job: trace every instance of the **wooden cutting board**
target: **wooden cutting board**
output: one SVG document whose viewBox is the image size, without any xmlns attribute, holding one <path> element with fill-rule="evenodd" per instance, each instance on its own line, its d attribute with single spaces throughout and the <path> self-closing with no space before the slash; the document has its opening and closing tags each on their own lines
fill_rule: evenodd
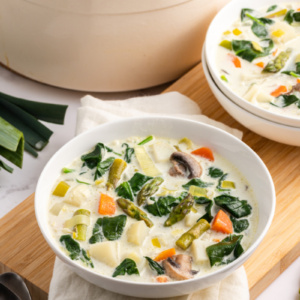
<svg viewBox="0 0 300 300">
<path fill-rule="evenodd" d="M 300 202 L 300 147 L 293 147 L 274 142 L 257 135 L 236 122 L 219 104 L 208 87 L 203 73 L 201 63 L 183 77 L 169 87 L 165 92 L 177 91 L 189 97 L 199 104 L 204 114 L 212 118 L 244 132 L 244 140 L 263 160 L 269 169 L 274 181 L 277 195 L 277 202 L 275 216 L 269 232 L 259 247 L 245 265 L 246 271 L 248 276 L 251 299 L 254 299 L 300 255 L 300 224 L 299 220 Z M 7 271 L 13 271 L 19 273 L 26 281 L 34 300 L 47 299 L 54 261 L 54 255 L 40 233 L 34 214 L 34 196 L 32 195 L 0 220 L 0 273 Z"/>
</svg>

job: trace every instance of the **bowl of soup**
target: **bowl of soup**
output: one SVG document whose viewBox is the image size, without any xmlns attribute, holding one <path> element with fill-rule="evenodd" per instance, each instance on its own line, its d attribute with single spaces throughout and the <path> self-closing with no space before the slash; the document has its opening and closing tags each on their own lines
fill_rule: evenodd
<svg viewBox="0 0 300 300">
<path fill-rule="evenodd" d="M 216 16 L 211 23 L 207 32 L 205 46 L 208 67 L 215 82 L 222 92 L 235 103 L 253 114 L 273 122 L 294 127 L 300 127 L 300 54 L 299 50 L 300 44 L 300 22 L 299 1 L 251 1 L 251 3 L 243 1 L 233 1 L 226 5 Z"/>
<path fill-rule="evenodd" d="M 51 158 L 40 176 L 35 193 L 35 212 L 40 229 L 47 242 L 57 256 L 82 278 L 105 289 L 128 296 L 152 298 L 180 296 L 207 287 L 225 278 L 245 262 L 261 242 L 271 224 L 275 207 L 275 194 L 273 182 L 268 170 L 259 157 L 243 142 L 226 132 L 208 125 L 188 120 L 165 117 L 148 117 L 127 119 L 105 124 L 79 135 L 65 145 Z"/>
</svg>

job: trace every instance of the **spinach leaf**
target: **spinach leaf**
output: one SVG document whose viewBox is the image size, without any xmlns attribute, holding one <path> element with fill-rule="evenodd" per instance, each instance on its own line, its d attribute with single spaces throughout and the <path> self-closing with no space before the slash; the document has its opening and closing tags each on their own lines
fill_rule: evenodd
<svg viewBox="0 0 300 300">
<path fill-rule="evenodd" d="M 94 267 L 93 263 L 89 256 L 87 254 L 85 250 L 81 248 L 78 242 L 72 239 L 73 238 L 69 235 L 64 235 L 60 237 L 60 241 L 65 248 L 66 248 L 69 253 L 70 258 L 73 260 L 80 260 L 86 264 L 87 266 Z"/>
<path fill-rule="evenodd" d="M 258 37 L 266 37 L 268 34 L 268 32 L 266 28 L 264 23 L 256 18 L 247 13 L 246 12 L 246 16 L 253 20 L 253 23 L 251 27 L 252 32 Z"/>
<path fill-rule="evenodd" d="M 135 261 L 131 260 L 133 259 L 125 258 L 119 266 L 117 266 L 112 276 L 112 277 L 116 277 L 120 275 L 125 275 L 126 272 L 129 275 L 135 274 L 139 275 L 139 272 L 136 265 Z"/>
<path fill-rule="evenodd" d="M 247 216 L 251 214 L 252 207 L 248 204 L 246 200 L 239 200 L 239 198 L 229 195 L 224 194 L 214 198 L 215 204 L 223 208 L 224 209 L 236 218 L 239 218 Z"/>
<path fill-rule="evenodd" d="M 155 216 L 163 216 L 167 215 L 171 212 L 172 208 L 176 206 L 186 197 L 188 193 L 187 192 L 183 192 L 178 198 L 171 196 L 159 197 L 157 201 L 156 201 L 152 204 L 146 205 L 144 208 L 150 213 Z M 151 198 L 151 199 L 155 200 L 152 198 Z"/>
<path fill-rule="evenodd" d="M 223 174 L 220 178 L 218 182 L 218 184 L 216 188 L 218 191 L 228 191 L 231 189 L 226 189 L 222 188 L 222 180 L 223 182 L 226 178 L 228 174 L 229 173 L 224 173 L 226 174 Z"/>
<path fill-rule="evenodd" d="M 140 173 L 135 173 L 131 179 L 127 182 L 130 184 L 133 194 L 136 195 L 139 190 L 140 192 L 140 190 L 146 182 L 154 178 L 144 175 Z"/>
<path fill-rule="evenodd" d="M 83 166 L 86 166 L 90 169 L 92 169 L 96 167 L 98 163 L 102 160 L 102 157 L 105 147 L 103 143 L 97 143 L 94 150 L 91 152 L 87 154 L 81 156 L 81 160 L 84 162 Z"/>
<path fill-rule="evenodd" d="M 210 246 L 206 248 L 206 252 L 209 258 L 211 266 L 225 264 L 227 264 L 238 258 L 243 252 L 244 251 L 240 243 L 243 237 L 243 235 L 230 235 L 218 243 Z M 227 256 L 231 255 L 231 257 Z"/>
<path fill-rule="evenodd" d="M 298 98 L 294 95 L 280 95 L 280 96 L 276 98 L 275 102 L 273 102 L 269 103 L 275 106 L 280 107 L 282 107 L 281 108 L 289 106 L 295 103 L 298 104 L 299 109 L 300 107 L 300 99 Z"/>
<path fill-rule="evenodd" d="M 206 213 L 201 217 L 197 220 L 197 223 L 200 219 L 204 219 L 210 223 L 211 222 L 213 218 L 211 212 L 212 207 L 213 205 L 213 201 L 205 197 L 194 197 L 195 202 L 198 204 L 205 205 L 206 203 L 205 209 Z"/>
<path fill-rule="evenodd" d="M 275 10 L 277 7 L 277 5 L 273 5 L 269 7 L 266 12 L 269 12 Z"/>
<path fill-rule="evenodd" d="M 262 57 L 269 55 L 274 45 L 273 41 L 270 39 L 265 39 L 260 42 L 266 46 L 262 47 L 263 51 L 262 52 L 255 50 L 251 41 L 243 40 L 232 40 L 232 47 L 236 55 L 250 62 L 252 62 L 255 58 Z"/>
<path fill-rule="evenodd" d="M 106 159 L 106 160 L 98 162 L 95 173 L 94 178 L 94 180 L 96 180 L 104 175 L 106 171 L 108 171 L 111 166 L 113 163 L 115 159 L 114 157 L 110 157 Z"/>
<path fill-rule="evenodd" d="M 234 230 L 234 232 L 239 233 L 243 232 L 245 230 L 249 227 L 249 221 L 246 219 L 237 220 L 237 219 L 232 216 L 230 216 L 230 219 L 232 222 Z"/>
<path fill-rule="evenodd" d="M 293 17 L 295 22 L 300 22 L 300 12 L 295 12 L 294 14 L 293 12 Z"/>
<path fill-rule="evenodd" d="M 292 10 L 289 10 L 286 14 L 284 18 L 284 22 L 285 20 L 288 24 L 292 24 L 293 22 L 293 16 L 294 10 L 290 9 Z"/>
<path fill-rule="evenodd" d="M 127 199 L 131 201 L 134 201 L 134 198 L 132 190 L 130 184 L 127 182 L 123 182 L 123 183 L 119 185 L 116 189 L 117 195 L 123 198 Z"/>
<path fill-rule="evenodd" d="M 134 153 L 134 148 L 130 148 L 128 144 L 127 143 L 124 143 L 123 142 L 122 147 L 124 146 L 126 147 L 125 152 L 124 159 L 127 163 L 131 163 L 132 156 Z"/>
<path fill-rule="evenodd" d="M 146 256 L 145 257 L 147 260 L 151 269 L 157 272 L 158 275 L 162 275 L 165 274 L 164 268 L 159 264 L 157 262 Z"/>
<path fill-rule="evenodd" d="M 210 167 L 209 170 L 209 176 L 213 178 L 218 178 L 220 177 L 225 173 L 220 169 L 212 167 Z"/>
<path fill-rule="evenodd" d="M 108 240 L 111 241 L 116 240 L 120 238 L 123 232 L 125 225 L 126 225 L 127 217 L 126 215 L 118 215 L 120 216 L 112 217 L 108 217 L 98 218 L 98 219 L 95 224 L 93 230 L 93 234 L 89 240 L 89 243 L 92 244 L 97 243 L 95 242 L 103 241 L 104 237 Z"/>
<path fill-rule="evenodd" d="M 191 185 L 203 188 L 213 185 L 213 183 L 211 183 L 203 182 L 201 179 L 195 178 L 193 179 L 192 179 L 187 183 L 184 185 L 182 185 L 183 188 L 187 190 L 188 190 Z"/>
<path fill-rule="evenodd" d="M 246 15 L 246 13 L 252 13 L 254 10 L 253 9 L 245 8 L 241 10 L 241 21 L 243 21 L 245 19 Z"/>
</svg>

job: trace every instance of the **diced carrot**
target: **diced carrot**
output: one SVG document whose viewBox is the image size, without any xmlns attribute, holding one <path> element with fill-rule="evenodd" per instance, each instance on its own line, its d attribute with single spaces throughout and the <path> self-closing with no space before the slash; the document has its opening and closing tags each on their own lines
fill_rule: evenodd
<svg viewBox="0 0 300 300">
<path fill-rule="evenodd" d="M 199 148 L 191 152 L 191 154 L 197 155 L 205 158 L 211 161 L 214 161 L 214 157 L 213 153 L 211 149 L 206 147 L 201 147 L 203 148 Z"/>
<path fill-rule="evenodd" d="M 213 239 L 213 241 L 218 243 L 219 241 L 220 243 L 220 239 Z"/>
<path fill-rule="evenodd" d="M 287 92 L 287 90 L 286 86 L 280 85 L 282 86 L 280 86 L 272 92 L 270 94 L 271 96 L 276 97 L 277 97 L 286 92 Z"/>
<path fill-rule="evenodd" d="M 264 63 L 263 62 L 259 62 L 255 64 L 257 65 L 256 66 L 263 68 L 264 68 Z"/>
<path fill-rule="evenodd" d="M 168 278 L 165 276 L 158 276 L 157 278 L 156 276 L 156 281 L 160 283 L 163 283 L 168 282 Z"/>
<path fill-rule="evenodd" d="M 297 83 L 300 83 L 300 78 L 298 78 L 297 81 Z"/>
<path fill-rule="evenodd" d="M 273 56 L 277 56 L 276 55 L 278 51 L 278 48 L 272 53 Z"/>
<path fill-rule="evenodd" d="M 98 210 L 99 214 L 106 215 L 111 215 L 115 214 L 116 208 L 116 204 L 113 198 L 105 194 L 101 194 L 100 199 L 99 206 Z"/>
<path fill-rule="evenodd" d="M 165 250 L 159 253 L 154 260 L 155 261 L 159 261 L 167 259 L 167 258 L 172 256 L 176 254 L 176 252 L 175 248 L 172 248 Z"/>
<path fill-rule="evenodd" d="M 228 53 L 228 55 L 231 59 L 231 60 L 235 66 L 237 68 L 241 68 L 241 62 L 238 57 L 237 57 L 230 53 Z"/>
<path fill-rule="evenodd" d="M 298 8 L 297 11 L 300 11 L 300 8 Z"/>
<path fill-rule="evenodd" d="M 211 228 L 213 230 L 220 232 L 229 234 L 233 233 L 233 226 L 231 221 L 227 214 L 224 211 L 220 210 L 219 210 L 213 221 Z"/>
</svg>

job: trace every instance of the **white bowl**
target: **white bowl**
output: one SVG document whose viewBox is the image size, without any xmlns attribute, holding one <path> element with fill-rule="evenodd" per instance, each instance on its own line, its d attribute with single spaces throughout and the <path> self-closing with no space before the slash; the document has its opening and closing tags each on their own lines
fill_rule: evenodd
<svg viewBox="0 0 300 300">
<path fill-rule="evenodd" d="M 231 26 L 234 21 L 238 19 L 242 8 L 260 8 L 269 6 L 274 4 L 274 0 L 253 0 L 250 2 L 247 0 L 233 0 L 220 10 L 211 23 L 207 32 L 205 42 L 205 48 L 207 59 L 207 63 L 212 77 L 219 88 L 224 94 L 241 107 L 254 114 L 265 119 L 285 125 L 296 127 L 300 127 L 300 117 L 286 116 L 271 112 L 253 104 L 246 100 L 230 89 L 230 87 L 221 80 L 216 59 L 217 48 L 220 46 L 218 41 L 224 31 Z M 292 2 L 289 0 L 282 0 L 281 3 L 288 2 Z"/>
<path fill-rule="evenodd" d="M 0 19 L 0 62 L 8 68 L 29 78 L 48 84 L 69 89 L 89 91 L 110 92 L 132 90 L 150 87 L 177 79 L 201 60 L 201 49 L 205 36 L 205 31 L 214 15 L 228 0 L 221 0 L 210 2 L 203 0 L 103 0 L 1 0 L 0 7 L 5 12 Z"/>
<path fill-rule="evenodd" d="M 223 93 L 221 89 L 216 85 L 206 61 L 205 48 L 203 48 L 202 55 L 202 64 L 205 76 L 210 87 L 214 95 L 219 102 L 228 113 L 235 119 L 240 123 L 250 130 L 262 136 L 275 141 L 286 144 L 294 146 L 300 146 L 300 127 L 295 127 L 284 125 L 274 122 L 268 120 L 254 114 L 248 111 L 234 102 Z"/>
<path fill-rule="evenodd" d="M 163 117 L 148 117 L 146 118 L 131 118 L 105 124 L 82 134 L 73 139 L 60 149 L 49 161 L 42 172 L 37 184 L 35 196 L 35 211 L 38 224 L 45 239 L 56 255 L 81 277 L 94 284 L 116 293 L 143 298 L 143 297 L 154 298 L 179 296 L 207 287 L 221 280 L 230 274 L 245 262 L 259 245 L 266 233 L 271 223 L 274 213 L 276 200 L 274 186 L 270 175 L 266 167 L 256 153 L 240 140 L 224 131 L 208 125 L 188 120 Z M 251 245 L 238 259 L 213 273 L 194 279 L 176 282 L 162 283 L 141 283 L 124 281 L 98 274 L 76 263 L 63 253 L 58 244 L 52 236 L 48 223 L 48 210 L 49 196 L 54 182 L 60 174 L 62 167 L 69 163 L 94 146 L 99 141 L 105 143 L 117 139 L 122 139 L 132 136 L 146 136 L 151 134 L 163 137 L 179 138 L 188 137 L 197 144 L 203 144 L 211 148 L 238 168 L 248 181 L 252 188 L 258 203 L 259 219 L 257 230 Z"/>
</svg>

